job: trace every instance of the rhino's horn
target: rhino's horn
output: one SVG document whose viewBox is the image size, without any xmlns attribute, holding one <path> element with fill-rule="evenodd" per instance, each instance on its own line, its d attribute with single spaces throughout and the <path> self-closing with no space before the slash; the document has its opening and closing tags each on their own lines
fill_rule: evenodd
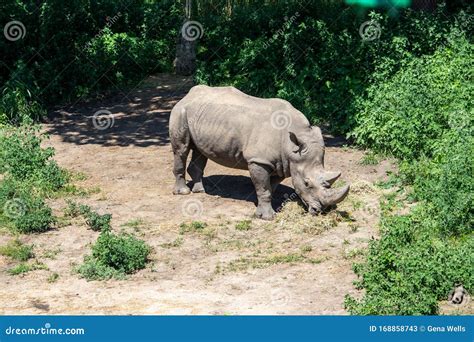
<svg viewBox="0 0 474 342">
<path fill-rule="evenodd" d="M 331 206 L 336 204 L 340 202 L 345 199 L 345 198 L 348 194 L 350 189 L 349 185 L 344 186 L 344 187 L 336 189 L 328 189 L 324 190 L 324 193 L 321 199 L 322 204 L 327 207 L 327 206 Z"/>
<path fill-rule="evenodd" d="M 329 185 L 331 185 L 341 176 L 341 172 L 337 171 L 332 172 L 330 171 L 325 171 L 323 175 L 323 180 Z"/>
</svg>

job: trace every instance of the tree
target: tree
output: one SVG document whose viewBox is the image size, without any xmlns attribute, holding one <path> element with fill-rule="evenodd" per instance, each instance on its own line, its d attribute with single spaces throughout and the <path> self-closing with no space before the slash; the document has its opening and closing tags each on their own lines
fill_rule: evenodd
<svg viewBox="0 0 474 342">
<path fill-rule="evenodd" d="M 175 72 L 179 75 L 192 75 L 196 69 L 196 37 L 194 34 L 190 35 L 189 32 L 197 33 L 199 38 L 202 33 L 202 27 L 195 25 L 191 20 L 193 0 L 186 0 L 185 15 L 182 26 L 177 39 L 176 53 L 176 57 L 174 61 Z"/>
</svg>

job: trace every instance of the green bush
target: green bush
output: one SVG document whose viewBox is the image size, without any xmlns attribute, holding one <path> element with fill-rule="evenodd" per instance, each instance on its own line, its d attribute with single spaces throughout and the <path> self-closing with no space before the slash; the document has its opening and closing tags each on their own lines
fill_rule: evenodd
<svg viewBox="0 0 474 342">
<path fill-rule="evenodd" d="M 427 315 L 438 314 L 438 302 L 447 299 L 449 292 L 458 284 L 462 284 L 470 292 L 474 287 L 474 278 L 472 272 L 472 266 L 474 262 L 474 235 L 468 235 L 459 239 L 445 239 L 432 233 L 441 229 L 440 223 L 432 219 L 431 212 L 421 208 L 405 216 L 390 216 L 383 219 L 381 224 L 382 234 L 380 240 L 370 242 L 367 260 L 362 264 L 353 265 L 355 271 L 362 279 L 356 283 L 358 287 L 365 290 L 365 296 L 359 301 L 347 295 L 346 300 L 346 307 L 352 314 L 363 315 Z"/>
<path fill-rule="evenodd" d="M 413 185 L 413 199 L 429 204 L 432 209 L 431 215 L 439 222 L 440 233 L 446 236 L 459 236 L 465 234 L 472 233 L 474 225 L 474 136 L 466 132 L 450 132 L 440 141 L 432 159 L 425 158 L 413 164 L 403 163 L 401 170 L 406 182 Z"/>
<path fill-rule="evenodd" d="M 86 223 L 90 226 L 92 230 L 97 231 L 106 231 L 110 230 L 110 228 L 111 214 L 107 214 L 101 215 L 95 212 L 90 212 L 87 216 Z"/>
<path fill-rule="evenodd" d="M 425 155 L 431 157 L 439 141 L 447 130 L 468 127 L 472 124 L 474 114 L 472 108 L 472 98 L 474 94 L 473 77 L 473 61 L 474 47 L 462 36 L 450 42 L 449 46 L 441 49 L 432 55 L 420 58 L 414 58 L 390 79 L 378 81 L 367 89 L 367 97 L 360 100 L 357 106 L 357 114 L 355 118 L 355 128 L 350 134 L 359 145 L 368 146 L 382 152 L 391 154 L 402 159 L 413 159 Z"/>
<path fill-rule="evenodd" d="M 399 16 L 373 12 L 363 16 L 356 8 L 348 6 L 342 1 L 321 1 L 307 2 L 304 7 L 295 6 L 293 1 L 235 3 L 229 15 L 226 9 L 203 6 L 197 17 L 205 29 L 205 33 L 199 44 L 197 82 L 211 85 L 233 85 L 254 96 L 271 97 L 280 97 L 289 101 L 314 123 L 329 123 L 332 131 L 349 132 L 355 124 L 353 116 L 359 111 L 355 104 L 366 95 L 366 87 L 374 82 L 388 78 L 399 70 L 414 57 L 431 54 L 448 41 L 453 30 L 468 30 L 473 21 L 463 12 L 448 13 L 442 5 L 433 13 L 404 9 Z M 364 42 L 359 35 L 360 24 L 371 19 L 380 25 L 381 35 L 377 40 Z"/>
<path fill-rule="evenodd" d="M 128 274 L 145 267 L 150 249 L 142 240 L 138 240 L 134 236 L 125 234 L 116 235 L 110 232 L 103 232 L 99 237 L 92 249 L 92 256 L 104 264 L 124 273 Z"/>
<path fill-rule="evenodd" d="M 353 134 L 359 142 L 385 152 L 390 152 L 405 160 L 400 165 L 400 178 L 404 185 L 411 186 L 410 198 L 418 202 L 408 215 L 394 216 L 386 211 L 382 214 L 380 239 L 371 242 L 366 261 L 353 267 L 361 279 L 356 284 L 366 292 L 360 301 L 347 295 L 346 306 L 351 313 L 368 315 L 381 314 L 438 314 L 438 301 L 447 299 L 449 291 L 458 284 L 462 284 L 471 294 L 474 289 L 474 275 L 472 271 L 474 259 L 474 136 L 471 100 L 473 87 L 469 79 L 472 75 L 472 45 L 461 37 L 431 56 L 414 59 L 391 78 L 379 81 L 370 88 L 368 98 L 361 102 L 361 110 L 356 117 L 357 126 Z"/>
<path fill-rule="evenodd" d="M 111 214 L 107 214 L 101 215 L 94 211 L 87 205 L 79 205 L 72 201 L 67 201 L 68 205 L 65 210 L 65 216 L 76 217 L 82 215 L 86 219 L 86 223 L 92 230 L 97 231 L 110 231 L 111 228 L 110 223 L 112 217 Z"/>
<path fill-rule="evenodd" d="M 10 178 L 7 178 L 0 182 L 0 221 L 20 232 L 27 233 L 43 232 L 49 229 L 51 225 L 55 222 L 55 218 L 53 217 L 51 208 L 46 204 L 41 196 L 32 188 L 27 184 L 23 184 Z"/>
<path fill-rule="evenodd" d="M 76 270 L 85 278 L 91 280 L 98 280 L 114 278 L 120 279 L 125 277 L 126 274 L 130 274 L 145 267 L 151 248 L 146 245 L 144 241 L 140 240 L 129 234 L 121 234 L 117 235 L 109 231 L 102 231 L 96 242 L 92 247 L 92 255 L 85 258 L 84 263 Z"/>
<path fill-rule="evenodd" d="M 170 70 L 174 56 L 174 47 L 180 24 L 184 6 L 171 0 L 156 1 L 138 0 L 131 4 L 108 0 L 103 1 L 75 0 L 67 1 L 49 0 L 39 3 L 33 0 L 4 0 L 0 14 L 0 22 L 6 23 L 14 19 L 25 24 L 27 31 L 23 39 L 12 42 L 6 39 L 0 40 L 3 64 L 0 68 L 0 84 L 5 84 L 8 80 L 12 80 L 28 89 L 36 101 L 42 105 L 49 106 L 110 90 L 117 91 L 127 87 L 134 86 L 150 73 Z M 14 121 L 19 117 L 16 109 L 22 102 L 9 101 L 15 98 L 15 87 L 12 91 L 8 90 L 4 110 Z M 0 123 L 2 117 L 0 109 Z"/>
<path fill-rule="evenodd" d="M 44 200 L 45 196 L 56 192 L 64 187 L 68 181 L 68 175 L 56 163 L 52 158 L 54 151 L 50 148 L 41 148 L 42 137 L 38 132 L 38 127 L 22 126 L 18 127 L 5 127 L 0 132 L 0 173 L 3 177 L 0 183 L 0 221 L 22 233 L 42 232 L 48 229 L 55 221 L 51 210 Z"/>
<path fill-rule="evenodd" d="M 21 125 L 30 124 L 39 120 L 43 116 L 45 115 L 45 110 L 33 99 L 30 91 L 21 83 L 15 83 L 12 85 L 6 84 L 1 92 L 0 105 L 0 125 L 4 124 Z"/>
<path fill-rule="evenodd" d="M 42 137 L 38 132 L 38 127 L 23 126 L 18 128 L 6 128 L 0 131 L 0 173 L 19 181 L 30 183 L 34 186 L 45 191 L 57 191 L 67 183 L 67 174 L 61 170 L 53 159 L 54 151 L 52 148 L 41 148 Z"/>
<path fill-rule="evenodd" d="M 103 280 L 114 279 L 121 280 L 126 278 L 125 274 L 109 266 L 104 264 L 91 256 L 86 256 L 83 263 L 77 268 L 77 272 L 83 277 L 88 280 Z"/>
</svg>

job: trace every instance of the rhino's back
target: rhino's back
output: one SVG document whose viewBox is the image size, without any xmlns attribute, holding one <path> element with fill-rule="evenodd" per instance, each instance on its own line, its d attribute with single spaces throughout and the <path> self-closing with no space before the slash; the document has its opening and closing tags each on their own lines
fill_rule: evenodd
<svg viewBox="0 0 474 342">
<path fill-rule="evenodd" d="M 191 106 L 196 105 L 204 106 L 209 109 L 219 110 L 226 109 L 221 115 L 230 114 L 237 110 L 241 115 L 240 119 L 244 116 L 248 119 L 254 118 L 260 122 L 270 116 L 274 110 L 289 108 L 294 109 L 289 102 L 281 99 L 273 98 L 260 98 L 248 95 L 233 87 L 211 87 L 203 85 L 199 85 L 192 88 L 185 98 Z M 208 111 L 210 115 L 214 111 Z"/>
<path fill-rule="evenodd" d="M 273 129 L 270 124 L 271 114 L 276 110 L 286 108 L 290 103 L 279 99 L 261 99 L 246 94 L 232 87 L 219 87 L 197 86 L 192 88 L 181 104 L 184 110 L 192 140 L 196 147 L 208 158 L 222 165 L 235 168 L 246 169 L 250 158 L 255 157 L 275 160 L 280 157 L 281 131 Z"/>
</svg>

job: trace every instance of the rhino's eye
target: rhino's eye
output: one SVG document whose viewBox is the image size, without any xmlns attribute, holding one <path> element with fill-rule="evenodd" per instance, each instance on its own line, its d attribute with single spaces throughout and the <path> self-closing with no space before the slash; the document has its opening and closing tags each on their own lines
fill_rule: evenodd
<svg viewBox="0 0 474 342">
<path fill-rule="evenodd" d="M 304 186 L 308 188 L 312 187 L 311 186 L 309 179 L 304 179 Z"/>
</svg>

